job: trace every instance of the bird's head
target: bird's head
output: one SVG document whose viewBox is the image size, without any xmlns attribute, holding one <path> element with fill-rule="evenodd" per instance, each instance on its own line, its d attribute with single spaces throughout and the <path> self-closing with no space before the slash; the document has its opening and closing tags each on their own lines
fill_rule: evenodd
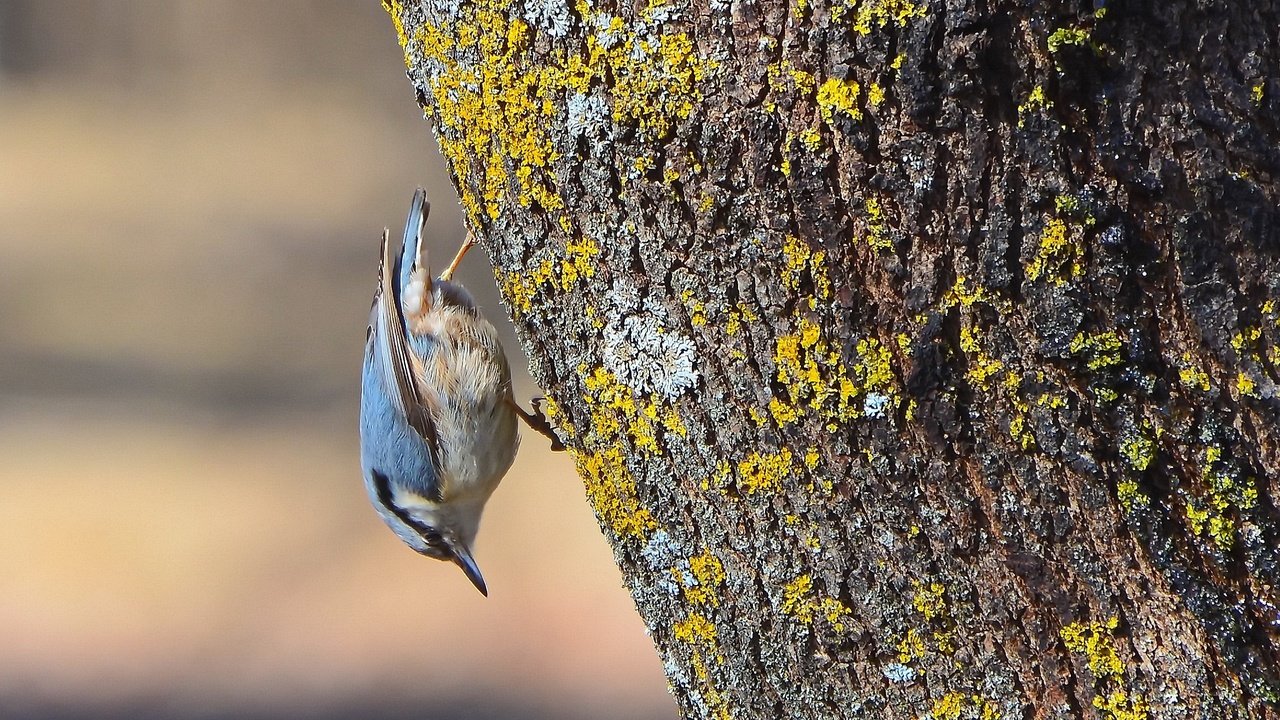
<svg viewBox="0 0 1280 720">
<path fill-rule="evenodd" d="M 399 486 L 382 473 L 376 470 L 370 473 L 370 498 L 386 524 L 411 548 L 421 554 L 435 559 L 452 562 L 460 567 L 471 582 L 482 594 L 487 596 L 487 588 L 479 568 L 472 555 L 471 548 L 478 529 L 483 504 L 461 503 L 446 503 L 431 499 Z"/>
</svg>

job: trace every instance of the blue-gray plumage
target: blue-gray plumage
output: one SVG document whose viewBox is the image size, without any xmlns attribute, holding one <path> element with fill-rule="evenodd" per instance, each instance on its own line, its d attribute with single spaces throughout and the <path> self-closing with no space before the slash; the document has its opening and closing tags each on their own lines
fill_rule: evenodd
<svg viewBox="0 0 1280 720">
<path fill-rule="evenodd" d="M 484 505 L 510 466 L 518 446 L 517 411 L 512 395 L 509 367 L 493 326 L 481 316 L 468 292 L 449 278 L 471 244 L 469 238 L 447 270 L 433 280 L 425 258 L 421 232 L 430 209 L 423 190 L 416 190 L 398 257 L 393 261 L 386 230 L 383 235 L 378 285 L 371 313 L 364 354 L 360 424 L 362 469 L 369 498 L 387 525 L 409 546 L 421 554 L 458 564 L 481 593 L 487 595 L 486 586 L 471 553 Z"/>
</svg>

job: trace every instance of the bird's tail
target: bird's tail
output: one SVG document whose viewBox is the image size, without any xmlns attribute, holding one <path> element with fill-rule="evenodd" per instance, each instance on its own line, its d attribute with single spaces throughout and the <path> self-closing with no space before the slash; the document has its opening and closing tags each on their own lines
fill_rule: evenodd
<svg viewBox="0 0 1280 720">
<path fill-rule="evenodd" d="M 427 278 L 431 278 L 427 264 L 426 252 L 422 240 L 422 232 L 430 211 L 430 205 L 424 189 L 419 187 L 415 191 L 410 209 L 406 221 L 400 256 L 397 265 L 397 272 L 399 279 L 399 288 L 405 288 L 416 270 L 422 270 Z"/>
</svg>

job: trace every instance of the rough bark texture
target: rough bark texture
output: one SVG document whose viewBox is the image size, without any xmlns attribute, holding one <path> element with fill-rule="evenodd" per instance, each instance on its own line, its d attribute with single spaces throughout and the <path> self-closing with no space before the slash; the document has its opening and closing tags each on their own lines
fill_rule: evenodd
<svg viewBox="0 0 1280 720">
<path fill-rule="evenodd" d="M 1042 2 L 925 0 L 704 0 L 616 5 L 588 0 L 427 0 L 388 3 L 418 95 L 443 148 L 471 226 L 485 243 L 531 362 L 686 715 L 711 718 L 1277 718 L 1279 648 L 1280 362 L 1280 64 L 1277 49 L 1280 7 L 1270 2 Z"/>
</svg>

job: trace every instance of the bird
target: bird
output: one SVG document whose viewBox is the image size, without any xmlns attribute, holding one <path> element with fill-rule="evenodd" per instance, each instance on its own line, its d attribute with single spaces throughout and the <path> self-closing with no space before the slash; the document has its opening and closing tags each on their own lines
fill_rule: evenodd
<svg viewBox="0 0 1280 720">
<path fill-rule="evenodd" d="M 475 241 L 470 233 L 447 268 L 433 279 L 422 234 L 431 207 L 423 189 L 418 187 L 412 201 L 399 254 L 393 257 L 387 229 L 383 230 L 377 283 L 364 348 L 359 424 L 361 463 L 367 495 L 382 519 L 406 545 L 422 555 L 457 564 L 480 593 L 487 597 L 489 591 L 472 553 L 484 506 L 511 466 L 519 445 L 518 418 L 531 419 L 514 401 L 509 364 L 494 326 L 483 317 L 470 293 L 451 277 Z"/>
</svg>

